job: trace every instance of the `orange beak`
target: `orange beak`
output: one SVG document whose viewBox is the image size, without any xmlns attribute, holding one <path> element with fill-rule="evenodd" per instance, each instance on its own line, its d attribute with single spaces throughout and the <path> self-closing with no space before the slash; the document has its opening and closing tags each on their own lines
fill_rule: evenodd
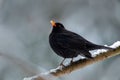
<svg viewBox="0 0 120 80">
<path fill-rule="evenodd" d="M 55 21 L 51 20 L 50 22 L 53 27 L 56 27 L 56 25 Z"/>
</svg>

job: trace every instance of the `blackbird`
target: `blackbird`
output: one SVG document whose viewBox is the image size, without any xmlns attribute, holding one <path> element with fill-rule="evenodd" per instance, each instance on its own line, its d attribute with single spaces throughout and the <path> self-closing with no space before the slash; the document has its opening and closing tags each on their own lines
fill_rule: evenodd
<svg viewBox="0 0 120 80">
<path fill-rule="evenodd" d="M 101 49 L 111 49 L 113 48 L 102 46 L 103 45 L 98 45 L 93 43 L 89 41 L 77 34 L 66 29 L 65 28 L 63 25 L 63 24 L 56 22 L 52 20 L 50 22 L 53 28 L 52 31 L 49 36 L 49 42 L 51 47 L 54 51 L 55 53 L 64 58 L 64 60 L 59 64 L 62 65 L 63 65 L 63 63 L 66 58 L 72 58 L 71 63 L 73 62 L 73 58 L 78 56 L 79 55 L 83 56 L 87 58 L 91 58 L 91 59 L 93 58 L 90 52 L 89 52 L 90 50 Z"/>
</svg>

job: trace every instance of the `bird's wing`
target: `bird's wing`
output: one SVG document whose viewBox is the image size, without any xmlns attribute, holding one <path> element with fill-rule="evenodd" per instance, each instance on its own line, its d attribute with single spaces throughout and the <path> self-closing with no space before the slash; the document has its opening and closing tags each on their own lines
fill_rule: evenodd
<svg viewBox="0 0 120 80">
<path fill-rule="evenodd" d="M 66 33 L 59 33 L 56 37 L 56 41 L 58 45 L 63 47 L 66 48 L 75 49 L 73 50 L 85 49 L 87 41 L 88 40 L 86 40 L 82 37 L 79 35 L 75 33 L 69 32 L 71 33 L 68 32 Z"/>
</svg>

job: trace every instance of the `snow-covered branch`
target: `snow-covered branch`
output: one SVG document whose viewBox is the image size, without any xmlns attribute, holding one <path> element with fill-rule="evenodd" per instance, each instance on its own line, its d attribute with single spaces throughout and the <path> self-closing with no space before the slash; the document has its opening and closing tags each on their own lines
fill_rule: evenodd
<svg viewBox="0 0 120 80">
<path fill-rule="evenodd" d="M 47 76 L 47 74 L 50 78 L 50 74 L 52 78 L 53 76 L 56 77 L 62 76 L 62 75 L 70 73 L 73 71 L 78 70 L 76 69 L 80 69 L 89 65 L 97 62 L 100 61 L 104 60 L 111 57 L 116 56 L 120 54 L 120 41 L 118 41 L 116 42 L 111 46 L 109 46 L 116 49 L 112 50 L 108 50 L 110 51 L 102 50 L 98 50 L 95 52 L 96 56 L 95 54 L 93 59 L 81 59 L 76 61 L 71 64 L 65 65 L 65 67 L 61 67 L 59 66 L 58 68 L 50 70 L 50 71 L 43 73 L 40 74 L 40 75 L 28 78 L 23 79 L 25 80 L 44 80 L 40 78 L 42 78 L 42 76 Z M 46 80 L 48 79 L 43 79 Z"/>
</svg>

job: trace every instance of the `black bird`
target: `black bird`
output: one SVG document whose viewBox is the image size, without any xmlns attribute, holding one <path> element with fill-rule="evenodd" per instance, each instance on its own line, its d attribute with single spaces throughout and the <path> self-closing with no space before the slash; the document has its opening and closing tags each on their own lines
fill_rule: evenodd
<svg viewBox="0 0 120 80">
<path fill-rule="evenodd" d="M 72 58 L 71 63 L 72 63 L 74 57 L 77 57 L 79 55 L 83 56 L 87 58 L 91 58 L 92 59 L 91 53 L 89 52 L 90 50 L 101 49 L 112 49 L 112 48 L 99 45 L 95 44 L 91 42 L 90 42 L 84 38 L 77 34 L 73 32 L 69 31 L 66 29 L 65 28 L 63 25 L 64 24 L 58 23 L 57 23 L 52 20 L 50 23 L 51 23 L 53 27 L 52 31 L 49 36 L 49 42 L 51 47 L 54 51 L 55 53 L 64 58 L 64 59 L 61 63 L 60 65 L 63 65 L 64 60 L 67 58 Z"/>
</svg>

